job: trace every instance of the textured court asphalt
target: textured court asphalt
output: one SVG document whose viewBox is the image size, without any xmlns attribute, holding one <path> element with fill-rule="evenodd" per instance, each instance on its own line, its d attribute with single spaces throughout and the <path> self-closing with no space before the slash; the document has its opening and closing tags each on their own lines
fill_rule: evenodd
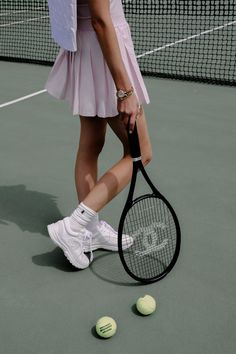
<svg viewBox="0 0 236 354">
<path fill-rule="evenodd" d="M 182 245 L 179 260 L 171 273 L 158 283 L 143 286 L 128 277 L 123 270 L 117 254 L 97 250 L 93 264 L 85 271 L 78 271 L 71 266 L 61 252 L 51 241 L 46 232 L 46 225 L 71 213 L 77 204 L 73 175 L 74 162 L 79 136 L 79 118 L 73 116 L 66 102 L 57 100 L 45 93 L 1 109 L 0 150 L 1 169 L 0 178 L 0 302 L 1 306 L 0 325 L 1 352 L 5 354 L 53 354 L 118 354 L 122 353 L 133 354 L 233 354 L 235 350 L 235 330 L 236 326 L 235 309 L 235 253 L 236 249 L 235 232 L 235 184 L 236 176 L 235 157 L 236 137 L 235 107 L 235 88 L 144 77 L 152 103 L 144 107 L 148 121 L 154 154 L 152 162 L 147 168 L 153 180 L 174 206 L 179 217 L 182 230 Z M 44 66 L 1 62 L 0 67 L 0 104 L 42 90 L 50 68 Z M 100 159 L 100 175 L 121 156 L 122 149 L 112 132 L 108 131 L 106 143 Z M 97 319 L 104 315 L 112 316 L 117 322 L 118 327 L 117 334 L 109 340 L 101 340 L 94 334 L 94 325 Z M 127 188 L 102 211 L 101 217 L 116 227 L 127 193 Z M 136 314 L 133 306 L 137 298 L 148 293 L 157 299 L 157 312 L 149 317 L 142 317 Z"/>
</svg>

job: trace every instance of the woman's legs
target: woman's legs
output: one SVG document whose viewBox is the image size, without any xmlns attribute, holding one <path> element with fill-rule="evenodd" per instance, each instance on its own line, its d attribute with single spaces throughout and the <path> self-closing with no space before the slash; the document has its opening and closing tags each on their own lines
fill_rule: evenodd
<svg viewBox="0 0 236 354">
<path fill-rule="evenodd" d="M 80 268 L 87 268 L 90 262 L 83 252 L 88 252 L 99 248 L 103 248 L 115 251 L 118 251 L 117 240 L 117 233 L 106 223 L 99 222 L 97 212 L 101 209 L 125 187 L 130 179 L 132 171 L 132 161 L 129 151 L 128 139 L 126 129 L 123 123 L 118 117 L 114 117 L 105 119 L 90 117 L 81 117 L 81 136 L 75 168 L 76 187 L 80 203 L 71 216 L 50 225 L 48 225 L 48 231 L 51 238 L 58 246 L 62 248 L 66 256 L 75 267 Z M 123 145 L 124 151 L 123 158 L 118 162 L 97 181 L 97 160 L 104 144 L 107 121 Z M 151 159 L 151 146 L 148 134 L 144 112 L 138 118 L 137 124 L 143 163 L 145 166 Z M 126 235 L 127 239 L 125 243 L 128 248 L 134 243 L 132 238 Z"/>
<path fill-rule="evenodd" d="M 100 210 L 122 190 L 129 182 L 132 174 L 132 160 L 129 151 L 128 138 L 125 126 L 118 116 L 106 119 L 114 132 L 121 141 L 124 149 L 124 156 L 102 176 L 96 184 L 90 183 L 89 186 L 93 185 L 89 192 L 82 201 L 87 206 L 91 209 L 97 212 Z M 146 165 L 151 159 L 152 155 L 151 146 L 144 110 L 142 110 L 137 120 L 137 125 L 143 164 Z M 89 173 L 90 177 L 91 173 Z"/>
<path fill-rule="evenodd" d="M 86 117 L 80 116 L 81 127 L 80 134 L 80 139 L 79 146 L 76 159 L 75 168 L 75 183 L 78 197 L 78 201 L 84 200 L 85 198 L 94 187 L 97 181 L 97 165 L 98 157 L 103 147 L 105 139 L 106 128 L 107 124 L 106 120 L 96 117 Z"/>
</svg>

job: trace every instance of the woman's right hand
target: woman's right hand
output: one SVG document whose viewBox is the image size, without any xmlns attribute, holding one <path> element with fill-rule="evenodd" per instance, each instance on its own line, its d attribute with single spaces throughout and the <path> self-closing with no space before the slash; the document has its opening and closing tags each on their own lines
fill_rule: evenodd
<svg viewBox="0 0 236 354">
<path fill-rule="evenodd" d="M 135 122 L 137 117 L 140 112 L 140 105 L 138 101 L 137 97 L 135 93 L 132 94 L 132 95 L 123 100 L 117 100 L 117 109 L 120 114 L 120 118 L 124 123 L 127 128 L 129 121 L 130 117 L 129 132 L 132 132 L 134 128 Z"/>
</svg>

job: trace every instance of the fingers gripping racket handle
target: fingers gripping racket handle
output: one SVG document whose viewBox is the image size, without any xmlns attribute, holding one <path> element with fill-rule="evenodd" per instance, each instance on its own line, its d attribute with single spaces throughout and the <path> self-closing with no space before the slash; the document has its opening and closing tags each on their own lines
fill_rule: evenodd
<svg viewBox="0 0 236 354">
<path fill-rule="evenodd" d="M 130 149 L 131 155 L 133 159 L 137 159 L 136 161 L 142 160 L 141 159 L 141 154 L 139 140 L 138 135 L 136 122 L 134 128 L 134 129 L 132 133 L 129 133 L 129 128 L 128 131 L 128 136 Z"/>
</svg>

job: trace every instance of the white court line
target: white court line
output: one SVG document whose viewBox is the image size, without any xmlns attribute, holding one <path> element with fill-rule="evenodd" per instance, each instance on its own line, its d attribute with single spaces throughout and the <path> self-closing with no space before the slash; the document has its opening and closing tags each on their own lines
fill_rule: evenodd
<svg viewBox="0 0 236 354">
<path fill-rule="evenodd" d="M 34 96 L 38 95 L 47 91 L 46 89 L 42 90 L 28 95 L 26 96 L 24 96 L 14 100 L 1 104 L 0 103 L 0 108 L 2 108 L 13 104 L 19 102 L 30 98 Z"/>
<path fill-rule="evenodd" d="M 183 39 L 178 40 L 172 43 L 170 43 L 158 48 L 156 48 L 152 50 L 136 56 L 138 57 L 136 58 L 140 58 L 144 56 L 152 54 L 155 52 L 159 51 L 168 47 L 171 47 L 179 43 L 181 43 L 194 38 L 199 37 L 206 34 L 211 33 L 217 30 L 223 29 L 229 26 L 234 25 L 236 24 L 236 20 L 232 22 L 228 23 L 218 27 L 213 28 L 209 30 L 204 31 L 194 35 L 187 37 Z"/>
<path fill-rule="evenodd" d="M 228 23 L 218 27 L 202 32 L 198 33 L 200 34 L 193 35 L 183 39 L 181 39 L 172 43 L 167 44 L 161 47 L 155 49 L 136 56 L 138 58 L 140 58 L 147 55 L 153 54 L 153 53 L 175 45 L 179 43 L 187 41 L 187 40 L 195 38 L 208 33 L 211 33 L 217 30 L 226 28 L 228 26 L 236 24 L 236 20 L 232 22 Z M 26 96 L 24 96 L 15 100 L 0 104 L 0 108 L 2 108 L 4 107 L 27 99 L 45 92 L 48 91 L 44 89 L 44 90 L 39 91 Z"/>
<path fill-rule="evenodd" d="M 18 24 L 24 24 L 28 22 L 38 21 L 42 19 L 48 18 L 50 16 L 42 16 L 38 17 L 29 19 L 24 19 L 26 20 L 20 21 L 12 22 L 0 25 L 0 27 L 7 27 Z"/>
<path fill-rule="evenodd" d="M 38 10 L 43 10 L 41 11 L 45 10 L 45 7 L 37 7 L 39 8 L 35 8 L 27 10 L 19 10 L 13 11 L 2 13 L 0 13 L 0 16 L 7 16 L 21 13 L 32 12 Z"/>
</svg>

